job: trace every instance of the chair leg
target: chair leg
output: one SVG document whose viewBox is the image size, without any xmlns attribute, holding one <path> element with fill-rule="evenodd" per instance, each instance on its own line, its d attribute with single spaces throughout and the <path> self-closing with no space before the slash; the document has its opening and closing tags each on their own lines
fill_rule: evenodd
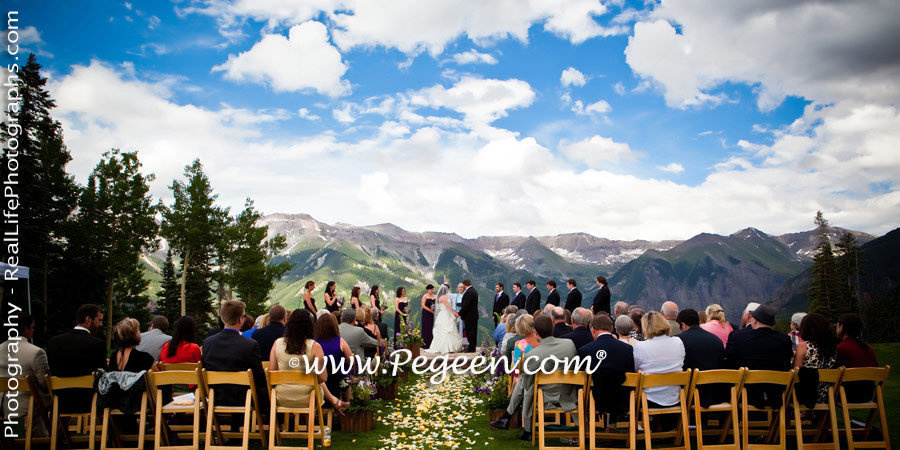
<svg viewBox="0 0 900 450">
<path fill-rule="evenodd" d="M 110 416 L 110 408 L 104 408 L 103 419 L 102 426 L 103 428 L 101 432 L 101 450 L 107 450 L 107 443 L 109 426 Z"/>
</svg>

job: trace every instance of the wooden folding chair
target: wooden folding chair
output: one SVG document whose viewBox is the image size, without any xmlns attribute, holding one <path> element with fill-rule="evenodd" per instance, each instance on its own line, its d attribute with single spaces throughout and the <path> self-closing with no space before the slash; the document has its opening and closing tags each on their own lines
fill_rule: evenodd
<svg viewBox="0 0 900 450">
<path fill-rule="evenodd" d="M 717 370 L 701 371 L 695 368 L 690 390 L 693 398 L 691 402 L 695 416 L 697 446 L 698 450 L 708 449 L 713 450 L 740 450 L 741 442 L 739 428 L 740 417 L 739 419 L 738 403 L 745 375 L 745 370 Z M 730 385 L 729 390 L 730 395 L 727 402 L 712 404 L 707 407 L 702 406 L 698 387 L 707 386 L 713 384 Z M 727 419 L 719 424 L 719 429 L 712 429 L 704 430 L 704 422 L 701 414 L 712 412 L 721 415 L 727 413 Z M 714 445 L 704 444 L 704 434 L 719 434 L 719 443 Z M 733 435 L 733 443 L 729 444 L 724 443 L 730 430 Z"/>
<path fill-rule="evenodd" d="M 799 402 L 797 395 L 797 385 L 799 381 L 799 376 L 795 378 L 791 396 L 794 413 L 794 430 L 796 437 L 798 450 L 839 449 L 840 442 L 837 418 L 835 395 L 843 374 L 843 368 L 837 369 L 818 369 L 818 377 L 819 383 L 828 383 L 828 391 L 826 403 L 816 403 L 813 408 L 809 408 Z M 803 430 L 803 421 L 801 415 L 803 411 L 823 411 L 827 414 L 820 414 L 815 429 Z M 821 442 L 826 428 L 830 424 L 832 435 L 832 442 Z M 804 441 L 804 434 L 814 435 L 812 444 Z"/>
<path fill-rule="evenodd" d="M 540 450 L 568 450 L 576 447 L 554 447 L 546 446 L 546 438 L 578 437 L 578 449 L 585 450 L 585 432 L 583 424 L 584 418 L 584 397 L 587 385 L 588 377 L 585 372 L 569 372 L 557 371 L 550 374 L 539 372 L 535 374 L 534 389 L 534 404 L 532 419 L 532 446 L 537 439 Z M 544 397 L 542 386 L 561 384 L 577 386 L 577 422 L 571 422 L 570 413 L 560 408 L 550 409 L 544 409 Z M 558 425 L 576 426 L 578 431 L 550 431 L 546 430 L 547 425 Z M 558 418 L 556 422 L 547 423 L 546 414 L 555 414 Z"/>
<path fill-rule="evenodd" d="M 741 395 L 742 411 L 742 427 L 741 434 L 743 450 L 762 449 L 783 449 L 786 445 L 786 410 L 796 372 L 792 370 L 786 372 L 765 370 L 747 370 Z M 778 408 L 758 408 L 748 404 L 747 386 L 757 384 L 766 384 L 779 385 L 785 387 L 782 396 L 782 406 Z M 750 426 L 749 413 L 755 411 L 771 413 L 773 418 L 762 435 L 766 436 L 766 441 L 770 442 L 774 432 L 778 434 L 780 441 L 776 444 L 750 444 L 750 437 L 751 431 Z"/>
<path fill-rule="evenodd" d="M 146 387 L 141 396 L 141 405 L 139 415 L 139 428 L 138 435 L 134 436 L 136 443 L 136 447 L 112 447 L 108 446 L 109 429 L 112 426 L 110 417 L 113 415 L 120 416 L 124 415 L 120 410 L 109 408 L 104 408 L 103 415 L 101 438 L 101 450 L 143 450 L 145 442 L 148 402 L 148 393 Z M 124 440 L 127 437 L 116 432 L 116 441 Z M 145 384 L 145 388 L 149 383 L 149 377 L 146 373 L 144 378 Z"/>
<path fill-rule="evenodd" d="M 890 366 L 886 366 L 882 368 L 845 368 L 839 389 L 844 421 L 847 448 L 851 450 L 858 448 L 884 448 L 890 450 L 891 446 L 883 396 L 883 387 L 888 378 Z M 867 382 L 873 382 L 875 386 L 873 401 L 858 403 L 848 403 L 845 387 L 847 382 Z M 854 409 L 865 409 L 870 411 L 865 428 L 853 429 L 849 412 Z M 882 440 L 878 441 L 868 441 L 876 411 L 880 417 Z M 862 441 L 854 440 L 853 432 L 863 433 Z"/>
<path fill-rule="evenodd" d="M 169 370 L 150 373 L 151 382 L 155 393 L 155 411 L 154 450 L 184 450 L 199 449 L 201 407 L 203 406 L 204 394 L 202 388 L 202 382 L 199 367 L 191 371 L 183 371 Z M 162 432 L 168 428 L 163 418 L 163 414 L 177 414 L 180 413 L 188 413 L 193 415 L 193 424 L 190 429 L 192 441 L 191 445 L 164 445 Z M 177 384 L 194 385 L 194 400 L 192 405 L 179 405 L 174 399 L 165 405 L 162 387 L 175 385 Z"/>
<path fill-rule="evenodd" d="M 686 392 L 691 383 L 692 371 L 688 371 L 659 374 L 649 374 L 643 373 L 641 377 L 641 408 L 645 447 L 648 450 L 652 449 L 652 438 L 675 438 L 676 448 L 681 447 L 686 450 L 690 450 L 690 442 L 688 429 L 689 421 L 687 396 Z M 677 386 L 679 390 L 679 404 L 667 407 L 649 408 L 646 389 L 661 386 Z M 680 413 L 679 424 L 675 431 L 652 432 L 650 428 L 650 416 L 657 415 L 671 415 Z"/>
<path fill-rule="evenodd" d="M 221 442 L 219 446 L 212 443 L 212 429 L 217 429 L 218 436 L 224 436 L 225 439 L 238 436 L 243 440 L 240 449 L 248 450 L 251 428 L 251 418 L 256 417 L 258 437 L 265 447 L 266 439 L 262 422 L 259 403 L 251 369 L 243 372 L 213 371 L 203 370 L 203 377 L 208 390 L 208 403 L 206 441 L 205 446 L 206 450 L 225 450 L 239 447 L 233 446 L 228 446 Z M 215 404 L 215 393 L 214 386 L 218 385 L 235 385 L 248 387 L 244 406 L 227 406 Z M 216 413 L 244 413 L 243 432 L 235 428 L 236 424 L 232 424 L 231 432 L 223 432 L 218 424 L 213 425 Z"/>
<path fill-rule="evenodd" d="M 58 442 L 60 427 L 60 418 L 82 418 L 87 424 L 87 430 L 88 450 L 94 450 L 97 422 L 97 413 L 96 408 L 97 394 L 94 388 L 94 384 L 95 374 L 75 377 L 57 377 L 46 374 L 46 383 L 50 392 L 53 401 L 51 418 L 50 445 L 50 450 L 56 450 Z M 87 389 L 93 391 L 90 407 L 90 412 L 84 413 L 61 413 L 60 408 L 58 395 L 60 391 L 70 390 L 68 389 Z"/>
<path fill-rule="evenodd" d="M 294 370 L 272 371 L 268 372 L 270 391 L 269 450 L 286 450 L 298 447 L 281 445 L 283 438 L 307 438 L 307 449 L 313 449 L 315 438 L 323 436 L 321 429 L 324 423 L 323 418 L 322 400 L 319 390 L 319 381 L 315 373 L 306 373 Z M 278 405 L 276 389 L 277 385 L 311 386 L 311 390 L 308 405 L 301 407 L 287 407 Z M 299 431 L 299 427 L 293 432 L 279 429 L 277 414 L 291 414 L 304 415 L 306 419 L 305 433 Z M 318 416 L 319 432 L 315 425 Z"/>
<path fill-rule="evenodd" d="M 627 422 L 619 422 L 615 424 L 617 428 L 621 425 L 628 427 L 628 433 L 607 432 L 606 428 L 610 425 L 604 417 L 597 418 L 599 414 L 596 410 L 596 404 L 591 393 L 592 389 L 590 379 L 587 393 L 589 408 L 589 447 L 593 450 L 617 450 L 621 448 L 636 449 L 637 422 L 638 406 L 637 397 L 640 387 L 641 373 L 625 373 L 626 378 L 621 386 L 632 389 L 629 395 L 629 406 Z M 597 439 L 614 440 L 622 440 L 627 447 L 597 447 Z"/>
<path fill-rule="evenodd" d="M 201 361 L 196 363 L 158 363 L 159 371 L 193 371 L 197 369 L 202 369 L 202 365 Z"/>
<path fill-rule="evenodd" d="M 25 377 L 15 378 L 16 382 L 9 378 L 3 379 L 0 383 L 0 397 L 5 396 L 9 392 L 30 393 L 28 402 L 24 404 L 18 396 L 18 406 L 17 410 L 20 417 L 25 410 L 24 416 L 25 438 L 15 438 L 13 443 L 23 445 L 25 450 L 30 450 L 33 443 L 42 444 L 50 443 L 50 437 L 33 437 L 33 429 L 36 421 L 43 423 L 48 431 L 51 428 L 50 420 L 47 414 L 47 410 L 40 398 L 40 390 L 36 379 L 32 374 Z M 14 419 L 2 414 L 3 421 Z M 19 416 L 15 419 L 18 423 Z M 1 413 L 4 408 L 0 408 Z"/>
</svg>

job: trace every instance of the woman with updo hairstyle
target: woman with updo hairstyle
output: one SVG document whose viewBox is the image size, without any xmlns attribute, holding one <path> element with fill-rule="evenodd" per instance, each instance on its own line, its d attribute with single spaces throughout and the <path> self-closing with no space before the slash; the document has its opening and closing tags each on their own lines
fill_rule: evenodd
<svg viewBox="0 0 900 450">
<path fill-rule="evenodd" d="M 631 333 L 634 329 L 634 323 L 628 315 L 623 314 L 617 317 L 615 321 L 615 326 L 618 337 L 619 340 L 633 346 L 637 341 L 631 337 Z"/>
<path fill-rule="evenodd" d="M 707 321 L 701 324 L 700 328 L 709 332 L 717 336 L 722 341 L 723 347 L 727 344 L 728 337 L 733 330 L 731 325 L 727 321 L 722 307 L 717 304 L 711 304 L 706 309 Z"/>
<path fill-rule="evenodd" d="M 113 341 L 119 347 L 110 360 L 110 371 L 116 371 L 137 372 L 150 370 L 154 363 L 153 357 L 148 353 L 135 349 L 141 340 L 140 326 L 137 320 L 133 318 L 127 317 L 115 325 L 113 329 Z"/>
<path fill-rule="evenodd" d="M 303 307 L 308 310 L 314 315 L 316 314 L 318 310 L 315 304 L 315 300 L 312 295 L 312 293 L 316 286 L 315 281 L 310 280 L 305 283 L 304 287 L 303 298 Z"/>
<path fill-rule="evenodd" d="M 629 316 L 634 324 L 634 329 L 630 333 L 630 337 L 636 341 L 644 341 L 644 336 L 642 328 L 642 319 L 645 313 L 644 310 L 638 307 L 634 307 L 629 313 Z"/>
</svg>

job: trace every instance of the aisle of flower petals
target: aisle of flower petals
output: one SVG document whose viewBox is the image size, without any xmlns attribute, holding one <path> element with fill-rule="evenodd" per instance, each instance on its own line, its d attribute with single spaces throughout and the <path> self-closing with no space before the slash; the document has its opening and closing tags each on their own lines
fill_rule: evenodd
<svg viewBox="0 0 900 450">
<path fill-rule="evenodd" d="M 417 382 L 403 385 L 401 399 L 390 403 L 387 407 L 377 413 L 376 420 L 392 429 L 388 437 L 380 439 L 384 449 L 402 450 L 440 448 L 471 449 L 488 445 L 494 438 L 473 430 L 471 425 L 482 412 L 482 400 L 473 395 L 470 383 L 462 376 L 452 376 L 443 383 L 433 386 L 427 377 L 420 377 Z"/>
</svg>

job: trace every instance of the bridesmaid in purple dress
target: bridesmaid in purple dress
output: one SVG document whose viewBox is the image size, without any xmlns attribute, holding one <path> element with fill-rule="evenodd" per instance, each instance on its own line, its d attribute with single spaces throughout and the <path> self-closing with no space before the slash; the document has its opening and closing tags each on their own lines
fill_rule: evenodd
<svg viewBox="0 0 900 450">
<path fill-rule="evenodd" d="M 433 339 L 434 310 L 435 300 L 434 286 L 431 284 L 426 285 L 426 293 L 421 300 L 422 309 L 421 326 L 421 333 L 424 343 L 424 348 L 429 348 Z"/>
</svg>

